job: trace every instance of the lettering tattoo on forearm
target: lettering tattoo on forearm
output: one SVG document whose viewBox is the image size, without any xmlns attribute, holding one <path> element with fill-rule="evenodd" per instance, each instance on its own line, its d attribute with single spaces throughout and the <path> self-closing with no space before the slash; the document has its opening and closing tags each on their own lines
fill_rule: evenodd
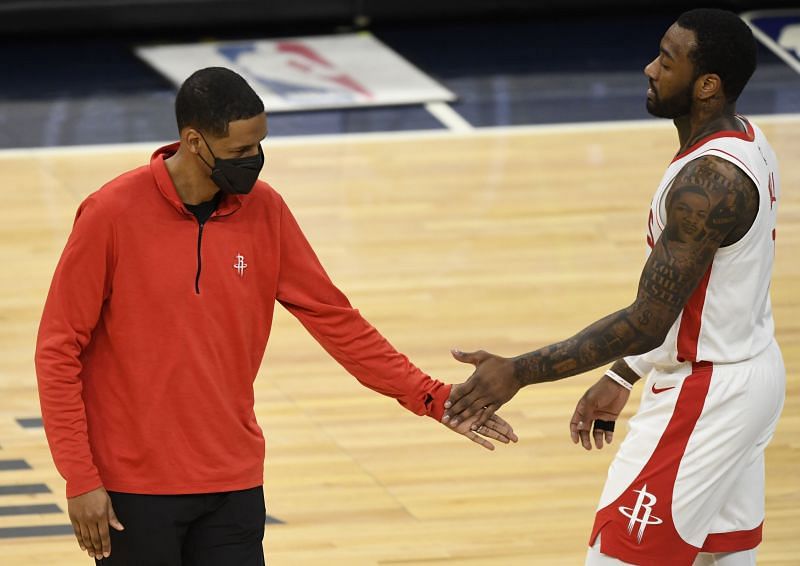
<svg viewBox="0 0 800 566">
<path fill-rule="evenodd" d="M 681 303 L 686 282 L 680 268 L 672 258 L 653 257 L 653 261 L 650 264 L 650 269 L 643 272 L 640 282 L 641 294 L 665 304 L 677 305 Z M 650 317 L 652 317 L 652 312 L 648 310 Z"/>
<path fill-rule="evenodd" d="M 750 178 L 728 161 L 712 156 L 706 156 L 689 162 L 675 178 L 666 200 L 667 221 L 663 232 L 650 255 L 641 276 L 636 300 L 628 307 L 603 318 L 569 339 L 514 358 L 514 376 L 523 385 L 557 380 L 590 370 L 628 355 L 644 353 L 660 345 L 690 296 L 708 269 L 718 248 L 738 241 L 752 226 L 758 211 L 758 191 Z"/>
</svg>

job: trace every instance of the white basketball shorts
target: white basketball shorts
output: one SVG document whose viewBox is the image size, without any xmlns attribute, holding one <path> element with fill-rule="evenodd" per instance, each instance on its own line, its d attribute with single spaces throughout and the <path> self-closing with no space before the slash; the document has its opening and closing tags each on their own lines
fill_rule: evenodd
<svg viewBox="0 0 800 566">
<path fill-rule="evenodd" d="M 761 353 L 748 361 L 731 364 L 688 363 L 667 372 L 654 369 L 646 381 L 639 410 L 629 423 L 630 429 L 610 467 L 596 516 L 589 545 L 593 545 L 600 532 L 601 553 L 640 566 L 670 566 L 691 565 L 698 552 L 733 552 L 754 548 L 760 543 L 764 513 L 764 450 L 772 437 L 783 405 L 785 390 L 785 371 L 779 347 L 774 342 Z"/>
</svg>

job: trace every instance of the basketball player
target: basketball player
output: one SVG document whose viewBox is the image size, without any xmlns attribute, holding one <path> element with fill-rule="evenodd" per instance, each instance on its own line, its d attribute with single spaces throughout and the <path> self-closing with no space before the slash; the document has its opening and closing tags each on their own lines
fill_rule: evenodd
<svg viewBox="0 0 800 566">
<path fill-rule="evenodd" d="M 280 194 L 257 178 L 265 160 L 260 143 L 268 132 L 263 103 L 242 77 L 224 68 L 207 68 L 192 74 L 179 89 L 175 104 L 180 142 L 156 150 L 149 164 L 120 175 L 83 201 L 54 276 L 39 329 L 36 363 L 44 426 L 56 466 L 66 481 L 69 514 L 79 545 L 100 563 L 118 566 L 261 566 L 264 562 L 262 543 L 265 519 L 263 484 L 264 439 L 255 417 L 253 384 L 265 351 L 276 300 L 286 307 L 330 354 L 367 387 L 395 399 L 412 412 L 440 420 L 451 388 L 427 376 L 397 351 L 351 305 L 329 279 Z M 504 442 L 517 440 L 508 424 L 496 417 L 480 434 Z M 455 430 L 491 450 L 492 444 L 472 431 L 468 420 Z"/>
<path fill-rule="evenodd" d="M 703 9 L 683 13 L 662 38 L 658 56 L 644 69 L 649 82 L 647 108 L 651 114 L 674 120 L 680 145 L 652 199 L 647 228 L 648 255 L 634 303 L 605 317 L 567 340 L 510 359 L 483 352 L 454 354 L 457 359 L 477 366 L 469 381 L 453 395 L 445 419 L 455 426 L 481 412 L 487 417 L 525 385 L 562 379 L 614 361 L 610 370 L 582 397 L 569 424 L 573 441 L 590 450 L 592 437 L 597 448 L 612 440 L 614 425 L 634 383 L 645 380 L 640 408 L 609 472 L 590 538 L 589 565 L 608 564 L 667 565 L 716 564 L 739 566 L 755 564 L 755 548 L 761 540 L 764 511 L 764 450 L 772 436 L 783 404 L 786 374 L 774 333 L 769 291 L 774 252 L 777 203 L 780 196 L 776 157 L 760 129 L 735 112 L 735 102 L 755 69 L 756 46 L 750 30 L 734 13 Z"/>
</svg>

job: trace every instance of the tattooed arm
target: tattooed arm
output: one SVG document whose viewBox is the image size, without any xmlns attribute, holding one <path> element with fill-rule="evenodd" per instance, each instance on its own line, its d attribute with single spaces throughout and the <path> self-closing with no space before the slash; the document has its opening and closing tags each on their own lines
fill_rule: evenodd
<svg viewBox="0 0 800 566">
<path fill-rule="evenodd" d="M 758 211 L 758 192 L 750 178 L 727 160 L 705 155 L 687 164 L 677 175 L 667 196 L 667 224 L 643 268 L 636 299 L 632 304 L 595 322 L 571 338 L 513 358 L 504 358 L 480 351 L 470 354 L 454 352 L 455 359 L 476 365 L 476 371 L 459 391 L 459 399 L 451 398 L 445 419 L 458 422 L 485 408 L 481 418 L 487 418 L 523 386 L 558 380 L 593 369 L 626 356 L 648 352 L 661 344 L 692 293 L 707 271 L 718 248 L 738 241 L 750 229 Z"/>
</svg>

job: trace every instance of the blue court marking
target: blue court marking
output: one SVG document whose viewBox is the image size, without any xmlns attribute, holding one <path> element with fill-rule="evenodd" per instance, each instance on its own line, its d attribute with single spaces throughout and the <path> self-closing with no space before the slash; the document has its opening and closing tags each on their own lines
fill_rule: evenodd
<svg viewBox="0 0 800 566">
<path fill-rule="evenodd" d="M 1 506 L 0 507 L 0 516 L 12 516 L 25 515 L 62 513 L 61 508 L 55 504 L 37 504 L 35 505 Z"/>
<path fill-rule="evenodd" d="M 40 526 L 10 527 L 0 528 L 0 539 L 39 537 L 69 535 L 74 536 L 74 530 L 70 524 L 65 525 L 61 525 L 44 525 Z"/>
<path fill-rule="evenodd" d="M 19 425 L 24 428 L 39 428 L 43 427 L 43 423 L 42 418 L 38 417 L 32 418 L 17 418 L 16 420 Z"/>
<path fill-rule="evenodd" d="M 17 495 L 23 495 L 38 494 L 51 493 L 51 491 L 47 485 L 43 484 L 22 484 L 18 485 L 0 485 L 0 496 Z"/>
<path fill-rule="evenodd" d="M 12 459 L 8 460 L 0 460 L 0 471 L 23 470 L 32 469 L 30 465 L 24 460 L 18 459 Z"/>
</svg>

